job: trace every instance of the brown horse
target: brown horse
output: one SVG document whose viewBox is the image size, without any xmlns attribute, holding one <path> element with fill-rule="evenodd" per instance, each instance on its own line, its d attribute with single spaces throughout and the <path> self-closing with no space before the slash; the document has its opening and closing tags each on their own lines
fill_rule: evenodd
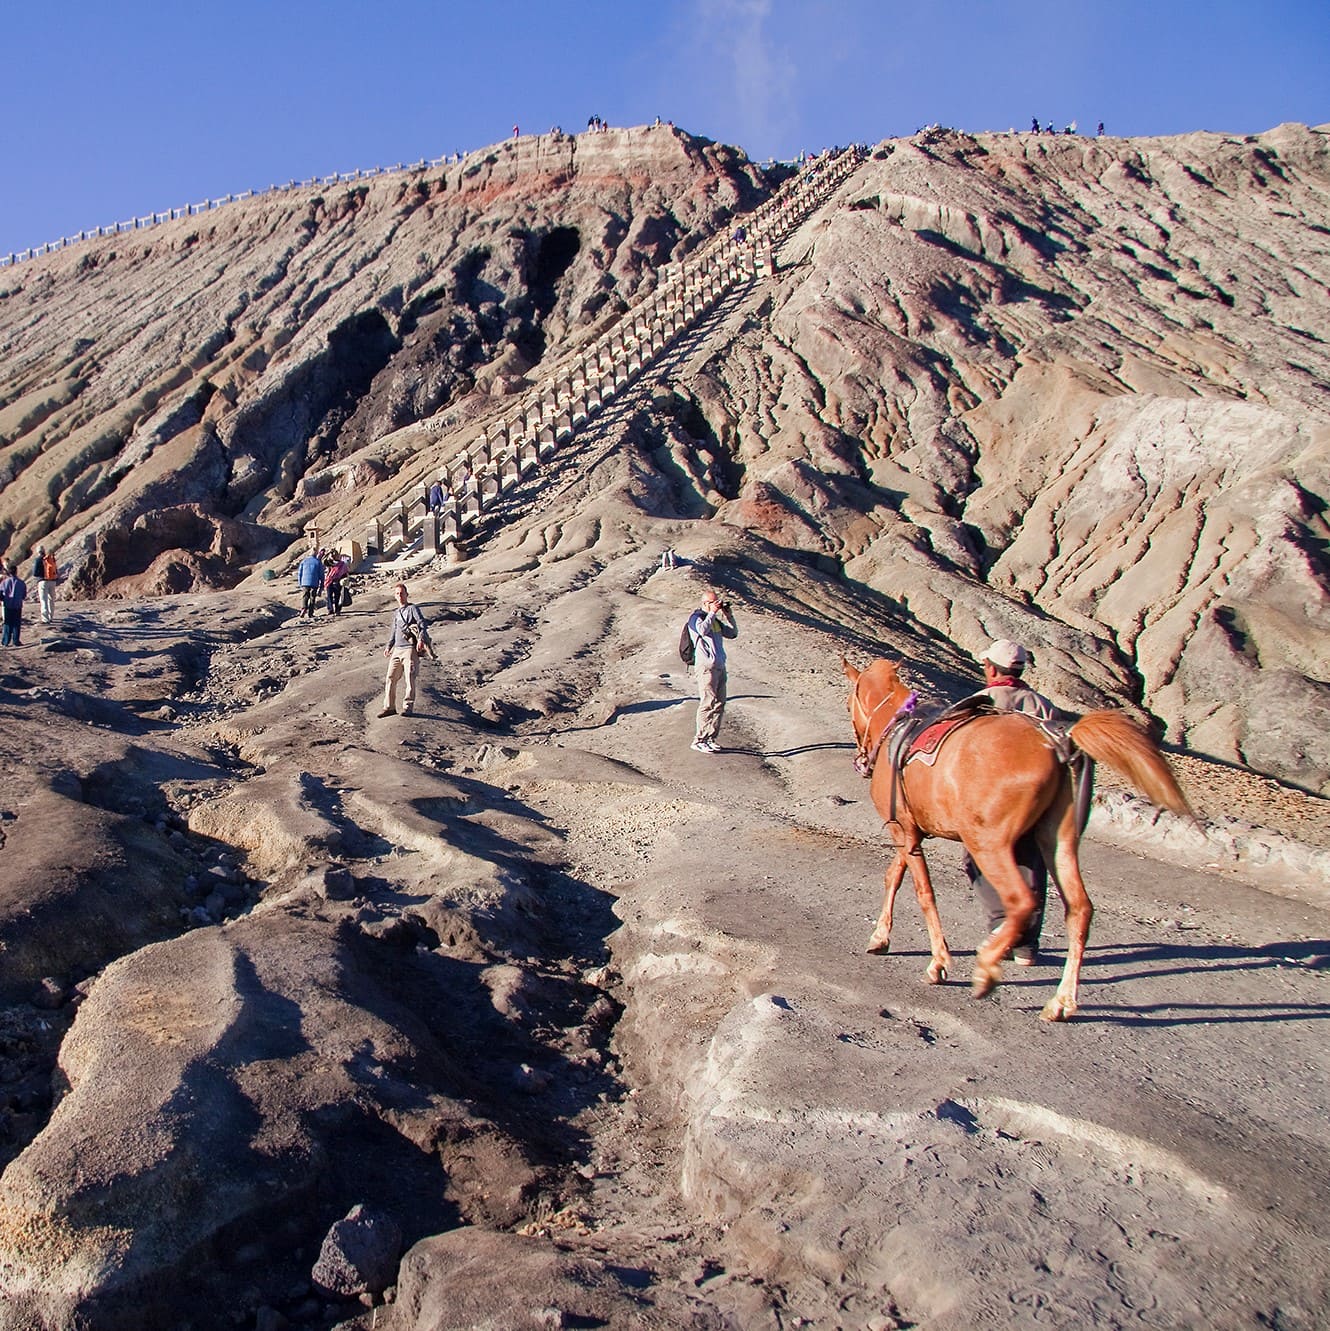
<svg viewBox="0 0 1330 1331">
<path fill-rule="evenodd" d="M 899 662 L 876 660 L 860 672 L 843 659 L 843 669 L 852 686 L 848 703 L 857 743 L 856 768 L 871 775 L 871 795 L 896 844 L 896 856 L 886 876 L 884 906 L 867 951 L 889 952 L 894 900 L 908 866 L 929 934 L 931 959 L 925 976 L 934 985 L 946 979 L 951 964 L 921 843 L 928 836 L 960 841 L 1002 899 L 1006 922 L 978 948 L 973 986 L 976 997 L 988 993 L 1001 979 L 1001 963 L 1022 936 L 1036 905 L 1017 865 L 1013 847 L 1022 836 L 1032 833 L 1065 905 L 1068 942 L 1066 962 L 1057 992 L 1040 1013 L 1046 1021 L 1068 1020 L 1077 1010 L 1079 975 L 1093 911 L 1078 865 L 1079 833 L 1070 771 L 1032 718 L 1018 713 L 983 714 L 947 736 L 933 764 L 909 763 L 893 800 L 891 763 L 875 761 L 891 727 L 911 712 L 914 696 L 898 676 Z M 1083 716 L 1069 731 L 1076 748 L 1120 774 L 1157 805 L 1191 817 L 1190 809 L 1165 760 L 1148 736 L 1120 711 L 1096 711 Z"/>
</svg>

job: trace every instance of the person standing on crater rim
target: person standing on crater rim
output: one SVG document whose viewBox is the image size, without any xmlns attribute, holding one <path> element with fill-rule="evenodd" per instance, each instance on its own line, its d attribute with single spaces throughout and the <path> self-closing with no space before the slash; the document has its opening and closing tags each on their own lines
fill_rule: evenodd
<svg viewBox="0 0 1330 1331">
<path fill-rule="evenodd" d="M 737 638 L 738 630 L 730 605 L 722 602 L 715 588 L 708 588 L 703 597 L 702 606 L 688 618 L 687 631 L 694 650 L 694 673 L 699 693 L 695 739 L 690 747 L 696 751 L 713 755 L 720 751 L 716 741 L 727 699 L 727 665 L 724 640 Z"/>
<path fill-rule="evenodd" d="M 1039 721 L 1057 720 L 1057 709 L 1050 700 L 1037 692 L 1021 677 L 1031 658 L 1025 646 L 1011 640 L 1001 639 L 992 642 L 979 659 L 984 672 L 985 686 L 977 696 L 986 696 L 999 711 L 1024 713 Z M 1032 966 L 1036 962 L 1047 892 L 1048 871 L 1034 836 L 1029 833 L 1018 840 L 1013 848 L 1018 868 L 1034 895 L 1035 909 L 1023 936 L 1011 951 L 1017 965 Z M 990 930 L 998 929 L 1005 922 L 1005 910 L 997 891 L 967 854 L 963 866 L 987 914 Z"/>
<path fill-rule="evenodd" d="M 398 583 L 393 590 L 397 604 L 384 653 L 389 662 L 386 678 L 382 711 L 377 714 L 380 719 L 397 713 L 396 698 L 397 682 L 405 676 L 405 690 L 401 714 L 410 715 L 414 707 L 417 672 L 420 657 L 426 655 L 437 661 L 420 607 L 410 604 L 408 590 L 404 584 Z"/>
</svg>

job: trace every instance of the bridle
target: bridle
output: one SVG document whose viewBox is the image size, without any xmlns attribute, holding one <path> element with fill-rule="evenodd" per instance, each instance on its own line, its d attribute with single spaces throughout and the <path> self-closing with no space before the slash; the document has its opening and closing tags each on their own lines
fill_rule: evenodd
<svg viewBox="0 0 1330 1331">
<path fill-rule="evenodd" d="M 869 709 L 859 698 L 860 679 L 856 679 L 851 693 L 850 706 L 852 725 L 856 735 L 857 747 L 854 768 L 859 775 L 866 778 L 871 776 L 881 747 L 895 726 L 914 711 L 918 698 L 917 691 L 910 690 L 882 729 L 875 741 L 871 740 L 871 722 L 878 712 L 892 703 L 895 694 L 889 694 Z"/>
</svg>

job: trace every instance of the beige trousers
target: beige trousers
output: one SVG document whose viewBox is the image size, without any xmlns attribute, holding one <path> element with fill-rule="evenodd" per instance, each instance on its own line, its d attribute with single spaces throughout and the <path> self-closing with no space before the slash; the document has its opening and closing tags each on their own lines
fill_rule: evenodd
<svg viewBox="0 0 1330 1331">
<path fill-rule="evenodd" d="M 412 710 L 415 701 L 416 683 L 419 659 L 413 646 L 407 645 L 393 650 L 390 656 L 387 670 L 383 705 L 385 709 L 396 707 L 397 682 L 405 676 L 405 693 L 403 701 L 403 711 Z"/>
<path fill-rule="evenodd" d="M 699 702 L 696 721 L 696 740 L 715 741 L 722 720 L 727 698 L 726 667 L 709 664 L 700 658 L 695 667 L 695 677 L 699 693 Z"/>
</svg>

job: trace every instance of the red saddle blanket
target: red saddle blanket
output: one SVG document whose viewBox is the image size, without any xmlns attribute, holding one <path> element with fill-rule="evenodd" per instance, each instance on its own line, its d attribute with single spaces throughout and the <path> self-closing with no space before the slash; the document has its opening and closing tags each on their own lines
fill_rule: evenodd
<svg viewBox="0 0 1330 1331">
<path fill-rule="evenodd" d="M 907 763 L 918 760 L 930 766 L 936 759 L 937 753 L 943 741 L 954 730 L 972 720 L 982 713 L 970 712 L 959 716 L 945 717 L 930 724 L 918 734 L 910 745 L 904 760 Z"/>
</svg>

